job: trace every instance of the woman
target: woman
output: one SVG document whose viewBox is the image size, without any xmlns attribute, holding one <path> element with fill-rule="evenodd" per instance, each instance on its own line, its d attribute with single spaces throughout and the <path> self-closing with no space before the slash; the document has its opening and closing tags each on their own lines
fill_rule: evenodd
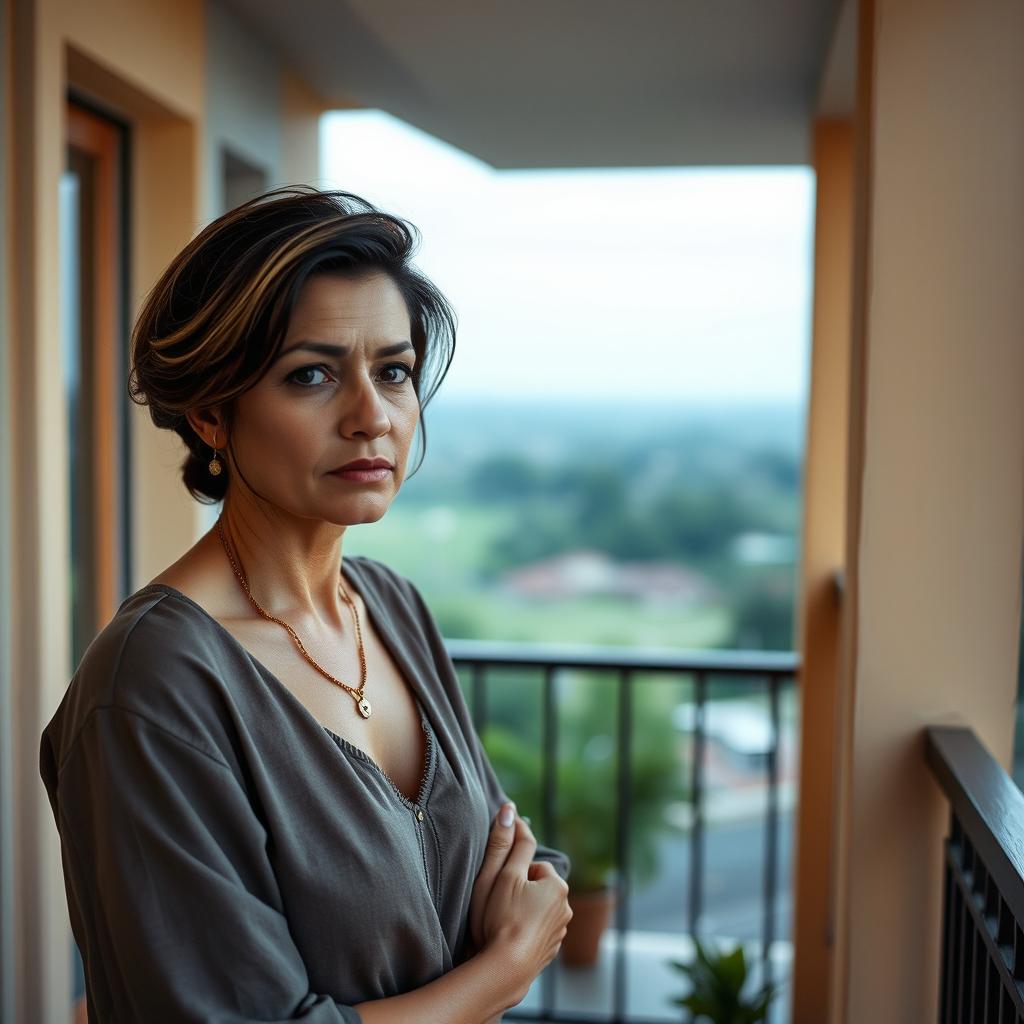
<svg viewBox="0 0 1024 1024">
<path fill-rule="evenodd" d="M 566 855 L 539 845 L 507 799 L 480 744 L 437 626 L 415 587 L 380 561 L 341 553 L 346 527 L 381 519 L 400 487 L 420 413 L 448 369 L 454 345 L 454 315 L 442 295 L 410 265 L 416 229 L 348 193 L 277 189 L 228 213 L 204 229 L 171 264 L 148 298 L 133 331 L 130 394 L 186 443 L 183 483 L 198 501 L 224 501 L 218 522 L 189 551 L 125 601 L 88 649 L 41 741 L 41 772 L 59 830 L 72 927 L 85 963 L 91 1021 L 285 1021 L 482 1024 L 518 1002 L 558 950 L 569 918 Z"/>
</svg>

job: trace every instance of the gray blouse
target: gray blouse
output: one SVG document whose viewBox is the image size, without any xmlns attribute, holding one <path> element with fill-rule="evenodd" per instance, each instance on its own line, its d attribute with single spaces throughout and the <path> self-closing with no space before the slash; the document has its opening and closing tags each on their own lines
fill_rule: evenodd
<svg viewBox="0 0 1024 1024">
<path fill-rule="evenodd" d="M 289 689 L 198 604 L 167 584 L 148 584 L 129 597 L 90 644 L 41 740 L 40 769 L 60 836 L 65 885 L 73 932 L 84 959 L 89 1016 L 93 1022 L 254 1021 L 362 1022 L 352 1004 L 408 992 L 439 977 L 466 959 L 470 897 L 496 810 L 507 798 L 481 745 L 437 625 L 414 584 L 373 558 L 345 556 L 345 577 L 363 597 L 368 616 L 416 696 L 428 742 L 425 769 L 414 802 L 403 796 L 365 752 L 320 724 Z M 551 861 L 563 879 L 570 869 L 566 854 L 539 844 L 534 859 Z"/>
</svg>

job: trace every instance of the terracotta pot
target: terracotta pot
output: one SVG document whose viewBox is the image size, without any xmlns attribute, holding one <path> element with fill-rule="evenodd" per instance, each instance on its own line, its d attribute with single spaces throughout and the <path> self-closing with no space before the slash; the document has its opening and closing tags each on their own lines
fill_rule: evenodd
<svg viewBox="0 0 1024 1024">
<path fill-rule="evenodd" d="M 567 932 L 560 949 L 559 956 L 562 962 L 568 966 L 591 966 L 596 962 L 601 937 L 611 921 L 616 902 L 616 891 L 610 887 L 599 891 L 582 893 L 569 892 L 568 897 L 569 905 L 574 914 L 567 927 Z"/>
</svg>

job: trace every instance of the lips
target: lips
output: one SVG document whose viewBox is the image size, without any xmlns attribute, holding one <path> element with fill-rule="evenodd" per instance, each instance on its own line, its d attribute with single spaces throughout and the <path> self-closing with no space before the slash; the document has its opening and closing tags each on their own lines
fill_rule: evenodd
<svg viewBox="0 0 1024 1024">
<path fill-rule="evenodd" d="M 391 469 L 393 467 L 391 462 L 385 458 L 380 457 L 369 459 L 360 459 L 354 460 L 339 467 L 330 472 L 338 473 L 346 471 L 369 470 L 381 468 Z"/>
</svg>

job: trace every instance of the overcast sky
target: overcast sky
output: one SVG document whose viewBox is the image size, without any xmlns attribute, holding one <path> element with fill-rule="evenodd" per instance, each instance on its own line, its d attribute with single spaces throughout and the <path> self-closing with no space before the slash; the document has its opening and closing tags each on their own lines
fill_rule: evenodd
<svg viewBox="0 0 1024 1024">
<path fill-rule="evenodd" d="M 323 117 L 322 187 L 345 188 L 414 223 L 424 236 L 416 263 L 445 292 L 460 318 L 456 355 L 441 394 L 483 397 L 677 399 L 686 401 L 736 399 L 804 401 L 807 386 L 812 272 L 813 176 L 809 168 L 495 171 L 479 160 L 380 111 L 335 112 Z"/>
</svg>

